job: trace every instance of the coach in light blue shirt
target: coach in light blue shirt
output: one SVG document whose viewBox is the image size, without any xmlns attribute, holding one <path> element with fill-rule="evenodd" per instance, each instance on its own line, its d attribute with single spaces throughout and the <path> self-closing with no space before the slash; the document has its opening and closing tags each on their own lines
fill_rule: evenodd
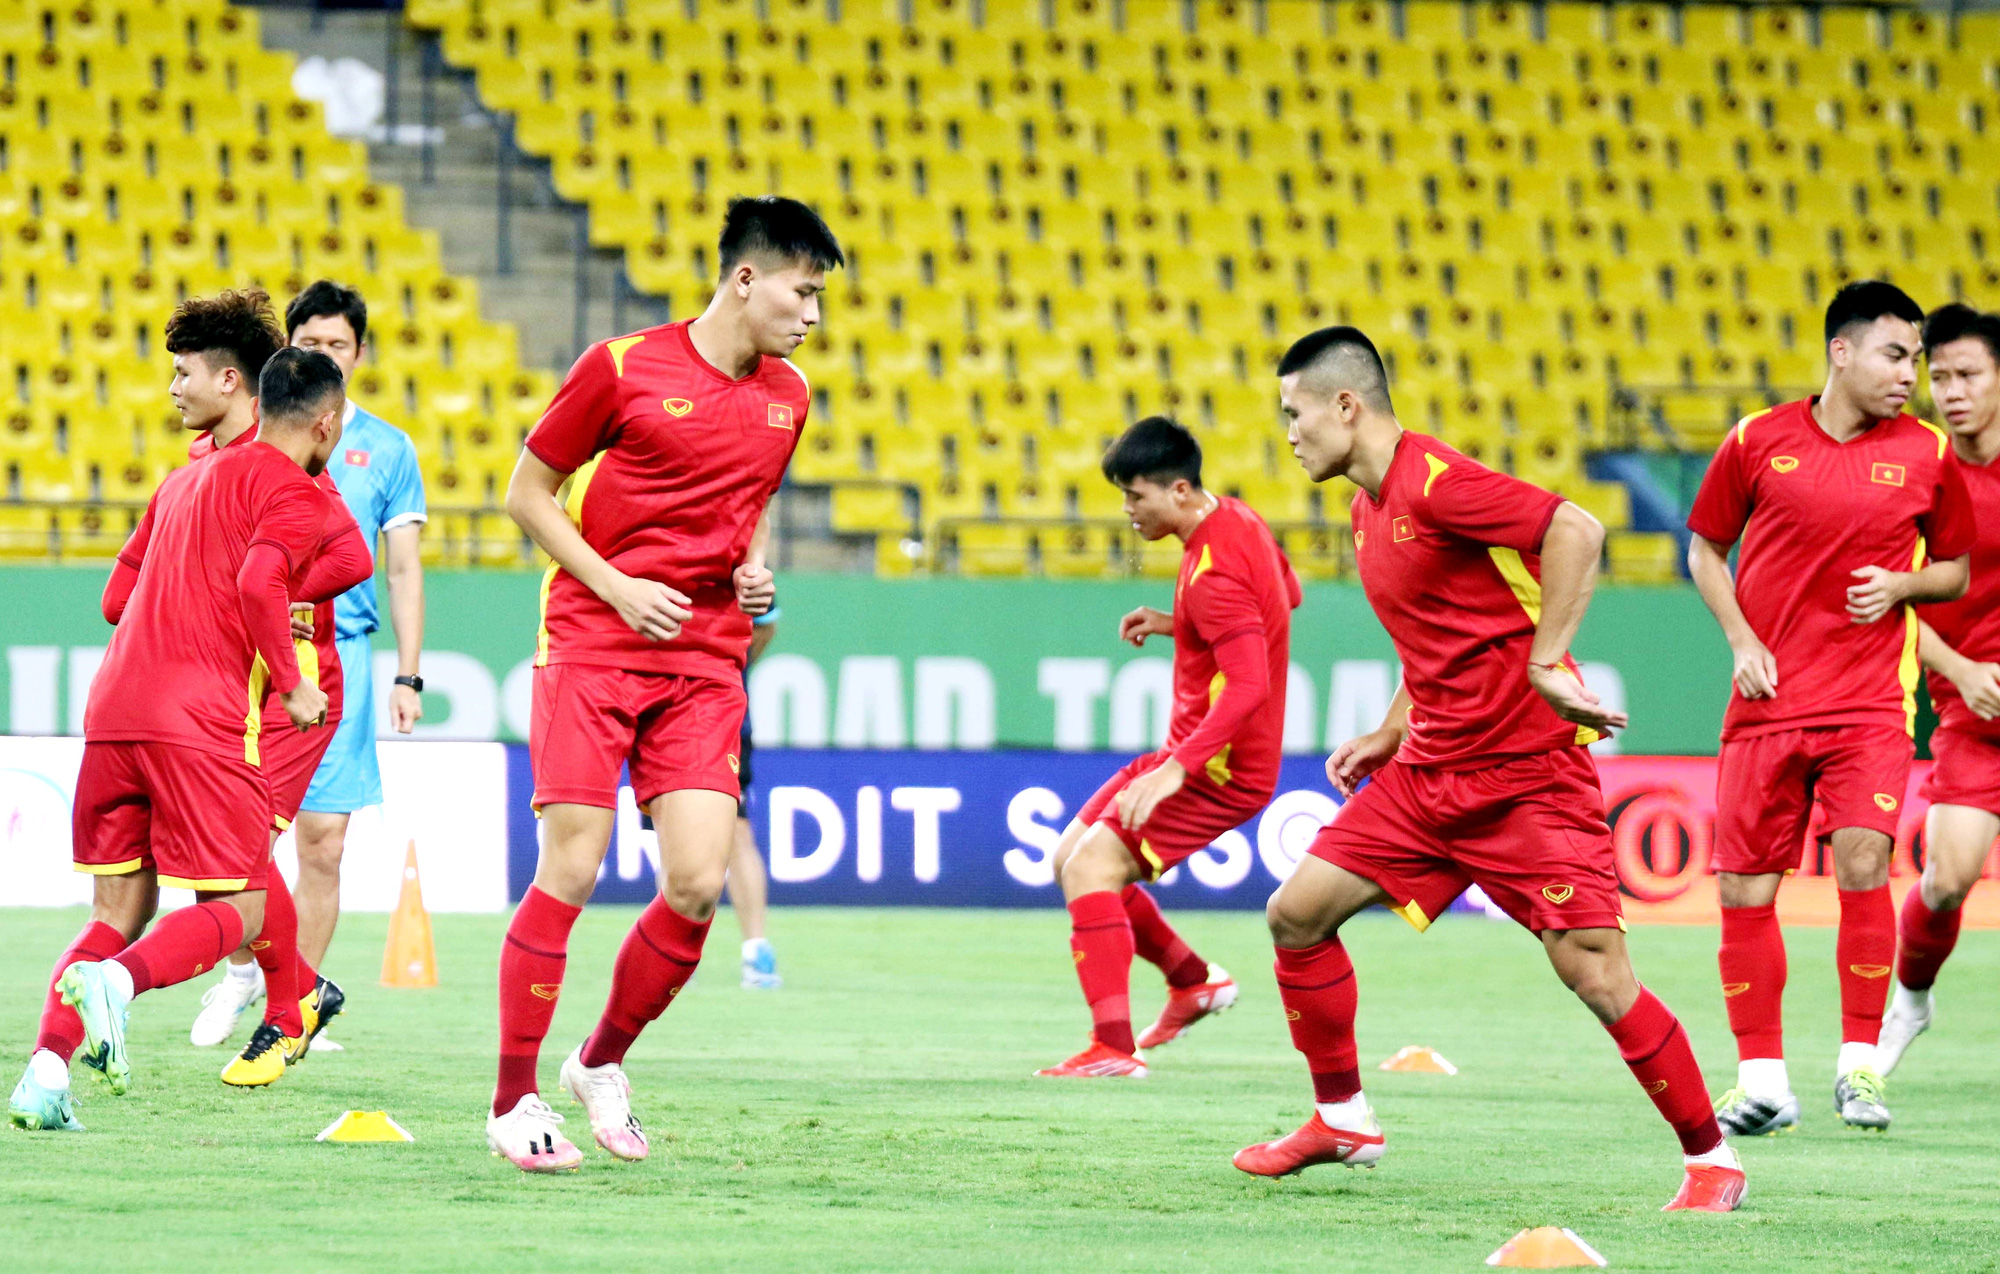
<svg viewBox="0 0 2000 1274">
<path fill-rule="evenodd" d="M 337 645 L 344 679 L 344 716 L 304 799 L 297 823 L 299 874 L 296 890 L 299 952 L 317 968 L 323 959 L 338 916 L 339 869 L 349 817 L 355 810 L 382 802 L 370 637 L 381 624 L 374 578 L 339 596 L 335 605 Z M 343 437 L 326 467 L 369 543 L 379 547 L 378 563 L 385 566 L 389 610 L 397 647 L 397 676 L 386 700 L 391 729 L 407 735 L 422 715 L 419 666 L 424 616 L 419 534 L 427 513 L 417 450 L 408 435 L 350 401 L 346 404 Z M 367 329 L 366 305 L 356 291 L 324 279 L 309 286 L 286 308 L 285 323 L 290 344 L 327 353 L 350 375 L 363 353 Z"/>
</svg>

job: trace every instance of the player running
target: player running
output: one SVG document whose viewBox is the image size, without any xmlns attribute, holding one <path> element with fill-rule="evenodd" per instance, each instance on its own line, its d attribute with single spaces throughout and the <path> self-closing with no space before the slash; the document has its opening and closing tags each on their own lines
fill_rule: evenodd
<svg viewBox="0 0 2000 1274">
<path fill-rule="evenodd" d="M 328 719 L 339 727 L 313 739 L 317 768 L 303 772 L 304 789 L 287 797 L 285 815 L 295 834 L 298 863 L 299 954 L 312 966 L 323 962 L 338 918 L 340 865 L 351 812 L 383 801 L 377 754 L 371 635 L 380 626 L 373 570 L 332 604 L 333 650 L 323 664 L 345 687 L 345 711 Z M 343 499 L 369 550 L 381 544 L 399 670 L 386 702 L 392 730 L 408 735 L 422 715 L 419 663 L 424 617 L 420 533 L 427 516 L 419 462 L 410 437 L 348 399 L 343 408 L 343 443 L 329 462 L 323 483 Z M 366 352 L 368 307 L 356 291 L 324 279 L 307 286 L 285 309 L 285 327 L 290 345 L 327 354 L 348 378 Z M 246 957 L 233 958 L 223 977 L 207 991 L 189 1035 L 197 1046 L 218 1045 L 230 1037 L 244 1011 L 266 992 L 261 968 Z M 330 980 L 317 990 L 335 1013 L 346 997 Z M 312 1046 L 327 1051 L 341 1046 L 320 1034 Z M 315 1031 L 334 1014 L 313 1012 Z"/>
<path fill-rule="evenodd" d="M 1933 399 L 1948 423 L 1957 462 L 1975 511 L 1978 534 L 1971 552 L 1971 587 L 1958 601 L 1922 607 L 1919 650 L 1940 720 L 1930 740 L 1935 763 L 1921 792 L 1931 803 L 1926 817 L 1924 870 L 1919 884 L 1906 894 L 1900 916 L 1896 982 L 1877 1048 L 1878 1072 L 1889 1076 L 1912 1041 L 1932 1024 L 1932 985 L 1957 940 L 1962 904 L 1982 872 L 2000 826 L 2000 463 L 2000 316 L 1955 304 L 1940 308 L 1924 323 L 1923 340 Z"/>
<path fill-rule="evenodd" d="M 1317 1110 L 1296 1133 L 1237 1152 L 1235 1166 L 1254 1175 L 1285 1176 L 1319 1163 L 1373 1166 L 1385 1153 L 1384 1134 L 1361 1088 L 1353 1029 L 1357 1003 L 1354 969 L 1338 934 L 1348 917 L 1380 903 L 1422 931 L 1472 883 L 1540 940 L 1559 977 L 1605 1025 L 1630 1069 L 1681 1140 L 1686 1178 L 1666 1210 L 1730 1211 L 1741 1202 L 1746 1180 L 1710 1109 L 1707 1090 L 1687 1037 L 1671 1010 L 1635 980 L 1627 954 L 1609 829 L 1589 743 L 1627 722 L 1584 687 L 1568 648 L 1590 598 L 1605 532 L 1595 519 L 1561 497 L 1485 468 L 1433 438 L 1403 430 L 1394 413 L 1381 360 L 1369 338 L 1352 327 L 1332 327 L 1295 342 L 1277 369 L 1293 452 L 1315 483 L 1342 475 L 1360 487 L 1352 511 L 1357 567 L 1370 602 L 1394 643 L 1406 675 L 1381 729 L 1341 745 L 1327 763 L 1329 778 L 1348 800 L 1267 906 L 1279 988 L 1296 1047 L 1307 1057 Z"/>
<path fill-rule="evenodd" d="M 1705 475 L 1690 514 L 1689 571 L 1734 652 L 1733 688 L 1721 732 L 1713 861 L 1722 906 L 1719 966 L 1725 1003 L 1739 1053 L 1738 1083 L 1720 1101 L 1718 1117 L 1731 1136 L 1772 1133 L 1796 1125 L 1799 1110 L 1783 1060 L 1782 1001 L 1788 963 L 1774 903 L 1781 880 L 1799 866 L 1812 805 L 1822 809 L 1821 846 L 1830 844 L 1841 909 L 1836 951 L 1843 1035 L 1835 1066 L 1834 1106 L 1849 1127 L 1883 1130 L 1890 1122 L 1876 1049 L 1896 941 L 1887 867 L 1913 758 L 1918 620 L 1909 603 L 1949 601 L 1965 593 L 1974 528 L 1966 490 L 1943 430 L 1902 411 L 1915 385 L 1922 311 L 1888 282 L 1868 281 L 1843 286 L 1825 313 L 1830 370 L 1823 394 L 1751 415 L 1729 432 Z M 1726 558 L 1740 536 L 1735 580 Z"/>
<path fill-rule="evenodd" d="M 826 270 L 845 262 L 836 240 L 816 214 L 794 199 L 732 199 L 719 240 L 720 283 L 703 315 L 599 343 L 584 352 L 528 440 L 509 486 L 507 511 L 551 557 L 536 653 L 530 752 L 543 835 L 536 875 L 509 925 L 500 958 L 500 1068 L 487 1131 L 489 1146 L 525 1171 L 573 1170 L 583 1158 L 537 1090 L 537 1059 L 563 982 L 568 934 L 593 887 L 613 830 L 622 764 L 659 832 L 662 889 L 620 946 L 604 1015 L 588 1039 L 563 1061 L 560 1083 L 586 1107 L 597 1142 L 619 1159 L 644 1159 L 649 1143 L 631 1108 L 622 1059 L 636 1036 L 665 1010 L 696 968 L 730 860 L 740 792 L 736 748 L 745 702 L 742 674 L 754 615 L 769 610 L 775 582 L 765 564 L 768 500 L 781 482 L 811 405 L 807 381 L 788 359 L 817 323 Z"/>
<path fill-rule="evenodd" d="M 73 851 L 78 869 L 100 876 L 91 926 L 67 955 L 53 987 L 74 1017 L 44 1009 L 41 1039 L 9 1107 L 13 1122 L 27 1128 L 77 1128 L 63 1058 L 83 1046 L 85 1064 L 103 1073 L 114 1095 L 128 1091 L 131 1075 L 124 1034 L 130 1002 L 140 993 L 185 981 L 213 966 L 264 928 L 271 808 L 261 763 L 259 707 L 266 693 L 280 695 L 293 728 L 312 728 L 326 710 L 326 696 L 301 670 L 291 636 L 287 594 L 319 546 L 329 506 L 311 480 L 339 440 L 338 371 L 322 356 L 300 354 L 283 393 L 271 397 L 274 354 L 263 372 L 264 415 L 258 440 L 171 474 L 148 506 L 146 556 L 89 694 L 74 811 Z M 162 885 L 195 890 L 198 903 L 171 913 L 127 946 L 116 935 L 144 931 Z"/>
<path fill-rule="evenodd" d="M 1146 1077 L 1140 1050 L 1169 1042 L 1199 1019 L 1231 1007 L 1238 989 L 1226 971 L 1194 954 L 1138 882 L 1157 878 L 1262 810 L 1275 792 L 1281 758 L 1291 612 L 1302 600 L 1298 580 L 1262 519 L 1243 502 L 1202 488 L 1200 445 L 1184 427 L 1162 416 L 1132 424 L 1101 461 L 1105 478 L 1121 489 L 1133 528 L 1148 541 L 1174 535 L 1185 543 L 1172 614 L 1143 606 L 1122 618 L 1119 637 L 1138 647 L 1151 635 L 1174 640 L 1173 706 L 1164 747 L 1126 764 L 1087 801 L 1064 833 L 1052 861 L 1072 919 L 1071 951 L 1093 1024 L 1089 1045 L 1068 1060 L 1035 1073 L 1052 1077 Z M 1136 952 L 1160 967 L 1168 979 L 1169 998 L 1156 1023 L 1135 1042 L 1129 1006 L 1129 970 Z"/>
</svg>

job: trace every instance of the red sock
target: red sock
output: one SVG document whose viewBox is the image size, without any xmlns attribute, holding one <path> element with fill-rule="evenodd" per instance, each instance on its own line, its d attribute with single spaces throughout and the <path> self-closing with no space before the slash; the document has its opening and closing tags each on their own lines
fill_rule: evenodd
<svg viewBox="0 0 2000 1274">
<path fill-rule="evenodd" d="M 134 996 L 187 981 L 224 962 L 229 954 L 243 946 L 244 928 L 241 912 L 225 901 L 212 900 L 174 911 L 155 923 L 148 933 L 114 957 L 132 976 Z"/>
<path fill-rule="evenodd" d="M 1890 889 L 1886 883 L 1878 888 L 1858 891 L 1839 890 L 1840 920 L 1836 943 L 1841 1002 L 1843 1042 L 1876 1043 L 1888 997 L 1890 976 L 1896 948 L 1897 923 Z"/>
<path fill-rule="evenodd" d="M 492 1112 L 506 1114 L 527 1094 L 536 1092 L 539 1048 L 548 1031 L 564 978 L 568 937 L 581 909 L 568 905 L 530 885 L 510 924 L 503 943 L 499 967 L 499 1067 Z"/>
<path fill-rule="evenodd" d="M 1774 904 L 1721 909 L 1721 943 L 1718 959 L 1728 1018 L 1738 1044 L 1739 1060 L 1783 1058 L 1782 1002 L 1787 973 L 1786 951 Z"/>
<path fill-rule="evenodd" d="M 1910 889 L 1904 900 L 1900 915 L 1897 972 L 1898 982 L 1912 990 L 1927 990 L 1933 986 L 1940 968 L 1955 947 L 1961 922 L 1961 909 L 1933 910 L 1923 901 L 1921 885 Z"/>
<path fill-rule="evenodd" d="M 1123 890 L 1120 898 L 1133 935 L 1136 955 L 1158 966 L 1164 973 L 1169 986 L 1176 988 L 1199 986 L 1207 981 L 1207 962 L 1194 953 L 1166 919 L 1151 894 L 1134 883 Z"/>
<path fill-rule="evenodd" d="M 35 1045 L 35 1050 L 49 1049 L 67 1062 L 82 1044 L 85 1033 L 76 1011 L 63 1003 L 56 984 L 70 964 L 81 961 L 96 962 L 111 959 L 127 945 L 121 933 L 115 927 L 93 920 L 81 932 L 56 963 L 50 979 Z"/>
<path fill-rule="evenodd" d="M 1093 1018 L 1093 1036 L 1099 1043 L 1129 1055 L 1137 1049 L 1130 1021 L 1129 986 L 1130 965 L 1134 955 L 1134 934 L 1119 894 L 1103 890 L 1083 895 L 1067 904 L 1072 923 L 1071 947 L 1079 981 Z"/>
<path fill-rule="evenodd" d="M 600 1021 L 583 1046 L 580 1061 L 587 1067 L 623 1061 L 628 1048 L 645 1026 L 660 1017 L 696 970 L 711 922 L 695 922 L 674 912 L 660 895 L 655 897 L 623 940 L 616 960 L 607 1004 Z"/>
<path fill-rule="evenodd" d="M 1295 1047 L 1306 1057 L 1317 1103 L 1343 1102 L 1362 1091 L 1353 1026 L 1358 1007 L 1358 992 L 1353 965 L 1337 936 L 1305 949 L 1276 948 L 1276 978 Z"/>
<path fill-rule="evenodd" d="M 1677 1134 L 1685 1154 L 1698 1155 L 1715 1149 L 1724 1140 L 1712 1109 L 1705 1082 L 1685 1032 L 1675 1015 L 1649 991 L 1641 986 L 1638 999 L 1623 1017 L 1606 1027 L 1636 1079 Z"/>
<path fill-rule="evenodd" d="M 274 864 L 268 871 L 264 919 L 260 934 L 250 942 L 252 954 L 265 976 L 266 1004 L 263 1021 L 276 1024 L 285 1036 L 295 1039 L 303 1034 L 304 1028 L 299 1002 L 303 993 L 298 985 L 299 961 L 297 955 L 297 915 L 293 896 Z"/>
</svg>

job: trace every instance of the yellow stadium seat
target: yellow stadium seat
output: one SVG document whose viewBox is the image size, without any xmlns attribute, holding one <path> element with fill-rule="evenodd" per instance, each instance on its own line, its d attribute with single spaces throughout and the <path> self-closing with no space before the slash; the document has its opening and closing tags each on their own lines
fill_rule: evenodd
<svg viewBox="0 0 2000 1274">
<path fill-rule="evenodd" d="M 1669 533 L 1653 532 L 1614 531 L 1608 538 L 1607 551 L 1610 579 L 1620 583 L 1657 584 L 1670 583 L 1678 579 L 1681 554 L 1675 537 Z"/>
</svg>

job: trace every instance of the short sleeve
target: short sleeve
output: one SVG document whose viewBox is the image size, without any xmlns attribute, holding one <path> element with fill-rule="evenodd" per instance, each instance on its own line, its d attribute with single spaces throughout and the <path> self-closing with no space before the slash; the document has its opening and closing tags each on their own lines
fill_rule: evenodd
<svg viewBox="0 0 2000 1274">
<path fill-rule="evenodd" d="M 1726 547 L 1735 543 L 1742 533 L 1750 515 L 1752 503 L 1750 485 L 1744 474 L 1742 441 L 1733 429 L 1718 449 L 1703 478 L 1690 512 L 1687 525 L 1692 532 L 1717 545 Z"/>
<path fill-rule="evenodd" d="M 1198 574 L 1186 588 L 1180 603 L 1197 635 L 1212 648 L 1231 638 L 1247 632 L 1261 632 L 1263 628 L 1262 614 L 1255 593 L 1243 582 L 1224 570 L 1212 568 Z"/>
<path fill-rule="evenodd" d="M 1508 548 L 1530 554 L 1538 553 L 1544 534 L 1563 498 L 1556 494 L 1464 459 L 1455 459 L 1428 477 L 1428 494 L 1421 500 L 1430 526 L 1478 544 Z"/>
<path fill-rule="evenodd" d="M 1931 508 L 1920 521 L 1929 555 L 1935 561 L 1951 560 L 1971 552 L 1976 536 L 1975 517 L 1969 492 L 1957 461 L 1948 455 L 1939 470 Z"/>
<path fill-rule="evenodd" d="M 526 448 L 553 469 L 572 474 L 604 448 L 616 425 L 618 375 L 608 350 L 601 344 L 591 346 L 576 362 L 526 441 Z"/>
<path fill-rule="evenodd" d="M 381 506 L 378 524 L 385 531 L 404 524 L 427 521 L 426 501 L 420 466 L 414 445 L 406 438 L 401 438 L 394 452 L 380 495 Z"/>
</svg>

